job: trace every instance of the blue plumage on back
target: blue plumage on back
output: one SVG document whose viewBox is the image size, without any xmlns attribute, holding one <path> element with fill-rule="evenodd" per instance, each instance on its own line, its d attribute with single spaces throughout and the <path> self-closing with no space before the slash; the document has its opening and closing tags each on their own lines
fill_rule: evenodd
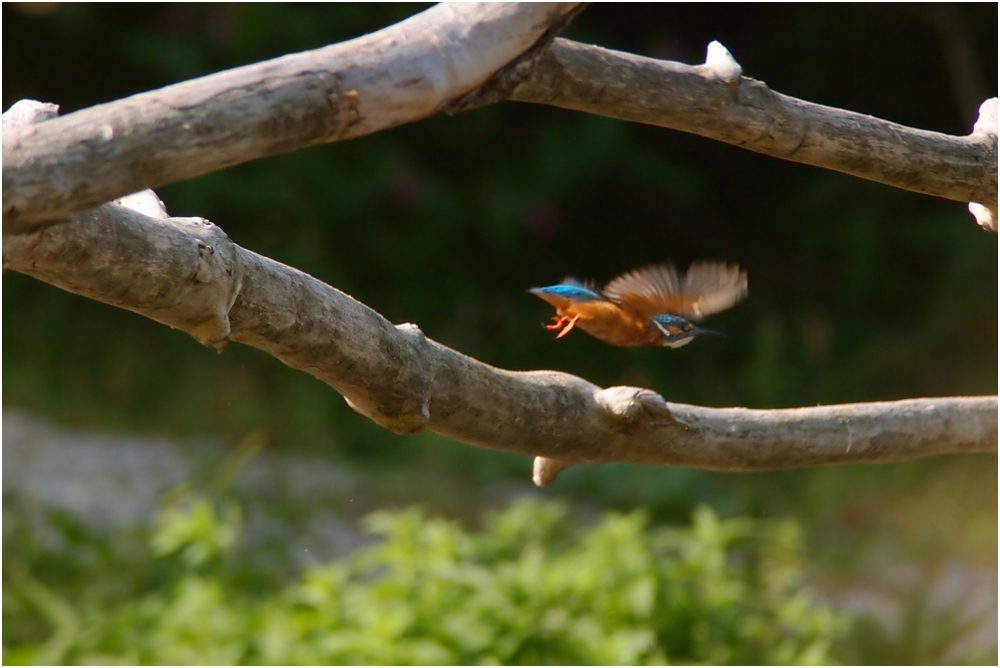
<svg viewBox="0 0 1000 668">
<path fill-rule="evenodd" d="M 566 283 L 557 285 L 540 288 L 535 288 L 530 292 L 549 294 L 579 302 L 599 300 L 606 301 L 606 298 L 602 295 L 581 285 L 573 283 Z"/>
</svg>

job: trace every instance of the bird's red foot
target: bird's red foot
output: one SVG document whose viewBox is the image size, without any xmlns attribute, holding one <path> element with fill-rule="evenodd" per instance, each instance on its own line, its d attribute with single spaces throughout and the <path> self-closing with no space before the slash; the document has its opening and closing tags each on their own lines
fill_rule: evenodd
<svg viewBox="0 0 1000 668">
<path fill-rule="evenodd" d="M 566 325 L 557 335 L 556 338 L 562 338 L 572 330 L 580 316 L 581 315 L 575 315 L 572 319 L 562 316 L 558 326 Z M 549 326 L 550 329 L 555 329 L 556 327 Z"/>
<path fill-rule="evenodd" d="M 551 320 L 555 321 L 551 324 L 543 326 L 548 330 L 555 330 L 559 329 L 564 326 L 569 319 L 567 316 L 553 316 Z"/>
</svg>

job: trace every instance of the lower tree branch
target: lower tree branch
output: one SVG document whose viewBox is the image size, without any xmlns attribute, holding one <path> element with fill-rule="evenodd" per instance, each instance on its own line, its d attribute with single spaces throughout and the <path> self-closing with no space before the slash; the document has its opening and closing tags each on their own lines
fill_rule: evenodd
<svg viewBox="0 0 1000 668">
<path fill-rule="evenodd" d="M 221 349 L 230 340 L 250 345 L 320 379 L 341 393 L 355 410 L 400 435 L 428 429 L 473 445 L 536 456 L 535 482 L 543 486 L 569 464 L 620 461 L 728 471 L 753 471 L 856 462 L 890 462 L 946 453 L 997 452 L 997 397 L 941 398 L 779 410 L 719 409 L 668 403 L 652 390 L 630 387 L 600 388 L 576 376 L 556 371 L 515 372 L 494 368 L 424 337 L 414 324 L 394 326 L 366 305 L 304 273 L 235 245 L 218 227 L 201 218 L 167 218 L 151 192 L 75 215 L 67 222 L 24 234 L 4 235 L 3 266 L 95 300 L 121 307 L 187 332 L 201 342 Z"/>
</svg>

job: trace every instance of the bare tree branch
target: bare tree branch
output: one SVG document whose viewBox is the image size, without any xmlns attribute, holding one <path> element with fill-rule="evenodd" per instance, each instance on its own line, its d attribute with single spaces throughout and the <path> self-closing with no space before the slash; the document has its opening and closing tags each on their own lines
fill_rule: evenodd
<svg viewBox="0 0 1000 668">
<path fill-rule="evenodd" d="M 770 90 L 763 82 L 743 77 L 734 59 L 733 75 L 719 69 L 726 59 L 695 66 L 657 60 L 559 39 L 540 57 L 531 77 L 515 87 L 510 99 L 554 106 L 689 132 L 779 158 L 830 169 L 902 189 L 968 203 L 978 203 L 992 211 L 995 221 L 997 206 L 997 162 L 996 97 L 984 103 L 975 130 L 965 138 L 910 128 L 874 117 L 799 100 Z"/>
<path fill-rule="evenodd" d="M 441 4 L 384 30 L 350 41 L 223 72 L 86 109 L 31 128 L 3 133 L 3 232 L 24 231 L 41 222 L 58 218 L 148 187 L 154 188 L 255 159 L 309 146 L 353 138 L 436 114 L 451 102 L 488 82 L 493 76 L 539 44 L 544 45 L 580 7 L 580 3 Z"/>
<path fill-rule="evenodd" d="M 355 40 L 228 71 L 77 112 L 38 127 L 3 134 L 3 231 L 17 232 L 147 187 L 155 187 L 268 155 L 359 136 L 445 111 L 454 112 L 505 99 L 541 103 L 691 132 L 773 156 L 840 171 L 900 188 L 969 203 L 980 224 L 995 231 L 997 215 L 997 148 L 996 98 L 984 103 L 974 132 L 966 138 L 913 129 L 861 114 L 818 105 L 775 93 L 761 82 L 741 77 L 739 65 L 730 57 L 697 66 L 655 60 L 557 39 L 549 50 L 539 50 L 579 8 L 579 3 L 559 4 L 440 5 L 399 24 Z"/>
<path fill-rule="evenodd" d="M 219 228 L 201 218 L 154 218 L 117 204 L 109 204 L 78 215 L 69 223 L 5 238 L 3 265 L 67 290 L 138 313 L 187 332 L 206 345 L 222 346 L 228 339 L 256 347 L 328 383 L 345 396 L 354 409 L 397 433 L 412 433 L 425 428 L 473 445 L 556 459 L 559 463 L 623 461 L 735 471 L 765 470 L 853 462 L 889 462 L 945 453 L 995 452 L 997 448 L 997 397 L 945 398 L 779 410 L 717 409 L 666 403 L 656 392 L 633 387 L 600 388 L 576 376 L 554 371 L 513 372 L 494 368 L 426 338 L 415 325 L 393 326 L 375 311 L 304 273 L 233 244 Z"/>
<path fill-rule="evenodd" d="M 4 238 L 3 266 L 95 300 L 121 307 L 187 332 L 201 342 L 221 349 L 230 339 L 264 350 L 292 367 L 309 373 L 341 392 L 354 409 L 396 433 L 407 434 L 425 428 L 473 445 L 536 456 L 534 482 L 544 486 L 569 464 L 621 461 L 733 471 L 765 470 L 855 462 L 889 462 L 945 453 L 995 452 L 997 448 L 997 397 L 947 398 L 781 410 L 715 409 L 669 403 L 650 390 L 624 386 L 602 389 L 578 377 L 555 371 L 512 372 L 491 367 L 424 337 L 416 325 L 392 325 L 372 309 L 304 273 L 237 246 L 216 226 L 202 218 L 169 218 L 156 197 L 149 191 L 74 215 L 68 222 Z M 52 106 L 25 104 L 15 111 L 43 117 L 54 113 Z"/>
</svg>

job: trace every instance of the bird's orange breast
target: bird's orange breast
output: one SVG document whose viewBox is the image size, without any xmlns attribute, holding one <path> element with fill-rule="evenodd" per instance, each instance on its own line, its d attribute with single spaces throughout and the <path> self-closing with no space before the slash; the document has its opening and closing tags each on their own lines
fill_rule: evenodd
<svg viewBox="0 0 1000 668">
<path fill-rule="evenodd" d="M 657 329 L 647 327 L 646 323 L 609 301 L 573 302 L 566 299 L 566 303 L 557 307 L 558 314 L 572 318 L 579 316 L 576 327 L 609 344 L 622 347 L 638 347 L 659 345 L 661 336 Z"/>
</svg>

